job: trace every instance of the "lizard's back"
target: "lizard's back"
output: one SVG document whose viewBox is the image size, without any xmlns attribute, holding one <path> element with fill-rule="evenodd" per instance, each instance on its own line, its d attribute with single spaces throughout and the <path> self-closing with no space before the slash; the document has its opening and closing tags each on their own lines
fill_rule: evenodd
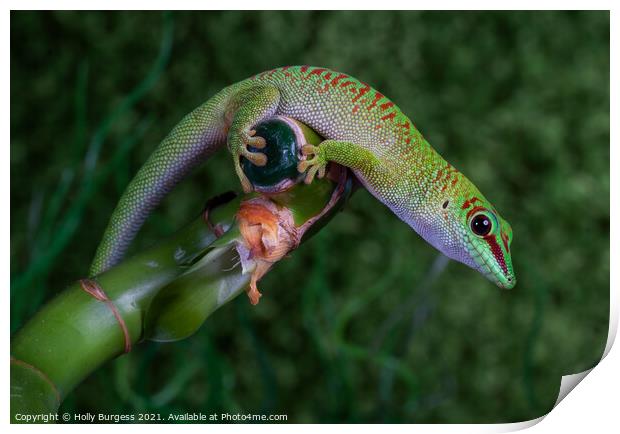
<svg viewBox="0 0 620 434">
<path fill-rule="evenodd" d="M 241 83 L 248 86 L 258 82 L 268 83 L 277 87 L 281 94 L 281 98 L 278 113 L 300 120 L 314 129 L 325 138 L 353 142 L 368 148 L 378 157 L 382 159 L 394 154 L 390 149 L 395 146 L 401 149 L 412 148 L 421 144 L 423 139 L 410 120 L 389 98 L 367 84 L 346 74 L 320 67 L 304 66 L 286 66 L 258 74 Z"/>
</svg>

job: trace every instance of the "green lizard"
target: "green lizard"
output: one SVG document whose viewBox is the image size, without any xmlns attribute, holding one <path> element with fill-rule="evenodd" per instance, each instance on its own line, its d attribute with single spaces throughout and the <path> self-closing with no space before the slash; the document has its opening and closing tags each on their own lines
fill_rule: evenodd
<svg viewBox="0 0 620 434">
<path fill-rule="evenodd" d="M 474 268 L 502 288 L 512 288 L 516 283 L 510 252 L 512 229 L 474 185 L 435 151 L 410 121 L 392 101 L 368 85 L 348 75 L 323 68 L 307 66 L 288 66 L 264 72 L 225 88 L 185 117 L 164 140 L 130 183 L 113 214 L 91 269 L 91 274 L 98 274 L 118 262 L 147 216 L 176 183 L 194 167 L 227 142 L 235 169 L 245 193 L 252 190 L 251 184 L 241 169 L 240 156 L 259 166 L 266 164 L 266 154 L 248 151 L 248 146 L 260 149 L 266 145 L 264 139 L 255 135 L 254 125 L 275 115 L 289 116 L 308 125 L 326 139 L 319 146 L 303 145 L 299 171 L 306 173 L 305 182 L 310 183 L 315 176 L 323 177 L 327 162 L 333 162 L 350 168 L 367 189 L 428 242 L 447 256 Z"/>
</svg>

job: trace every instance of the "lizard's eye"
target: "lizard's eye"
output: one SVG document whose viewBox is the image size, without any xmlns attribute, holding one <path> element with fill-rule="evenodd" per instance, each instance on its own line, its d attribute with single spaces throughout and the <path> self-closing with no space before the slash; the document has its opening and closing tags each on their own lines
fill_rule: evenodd
<svg viewBox="0 0 620 434">
<path fill-rule="evenodd" d="M 474 215 L 470 222 L 470 227 L 473 233 L 479 236 L 485 236 L 489 234 L 493 228 L 493 224 L 491 218 L 484 213 L 479 213 Z"/>
</svg>

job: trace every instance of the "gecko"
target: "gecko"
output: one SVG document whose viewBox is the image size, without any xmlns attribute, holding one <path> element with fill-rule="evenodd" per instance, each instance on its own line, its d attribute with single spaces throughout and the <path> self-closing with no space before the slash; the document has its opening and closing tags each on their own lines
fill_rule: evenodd
<svg viewBox="0 0 620 434">
<path fill-rule="evenodd" d="M 241 168 L 241 157 L 258 166 L 266 165 L 266 155 L 260 151 L 267 143 L 254 130 L 255 125 L 276 115 L 287 116 L 306 124 L 325 139 L 318 146 L 303 144 L 298 169 L 307 184 L 325 175 L 327 164 L 332 162 L 349 168 L 364 187 L 426 241 L 445 255 L 474 269 L 501 288 L 512 289 L 516 283 L 510 249 L 513 235 L 511 226 L 468 178 L 440 156 L 394 102 L 374 88 L 350 75 L 325 68 L 304 65 L 275 68 L 226 87 L 182 119 L 151 155 L 127 187 L 112 215 L 90 270 L 91 275 L 99 274 L 119 262 L 139 229 L 149 214 L 173 187 L 196 166 L 226 145 L 232 155 L 233 165 L 244 192 L 251 192 L 253 187 Z"/>
</svg>

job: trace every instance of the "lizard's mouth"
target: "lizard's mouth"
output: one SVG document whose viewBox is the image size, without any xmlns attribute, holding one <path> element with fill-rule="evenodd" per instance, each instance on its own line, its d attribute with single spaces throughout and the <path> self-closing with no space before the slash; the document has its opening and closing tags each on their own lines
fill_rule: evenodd
<svg viewBox="0 0 620 434">
<path fill-rule="evenodd" d="M 512 289 L 516 284 L 516 278 L 514 273 L 505 274 L 501 271 L 497 272 L 492 270 L 488 267 L 484 268 L 480 267 L 479 271 L 484 274 L 486 278 L 494 283 L 499 287 L 503 289 Z"/>
</svg>

